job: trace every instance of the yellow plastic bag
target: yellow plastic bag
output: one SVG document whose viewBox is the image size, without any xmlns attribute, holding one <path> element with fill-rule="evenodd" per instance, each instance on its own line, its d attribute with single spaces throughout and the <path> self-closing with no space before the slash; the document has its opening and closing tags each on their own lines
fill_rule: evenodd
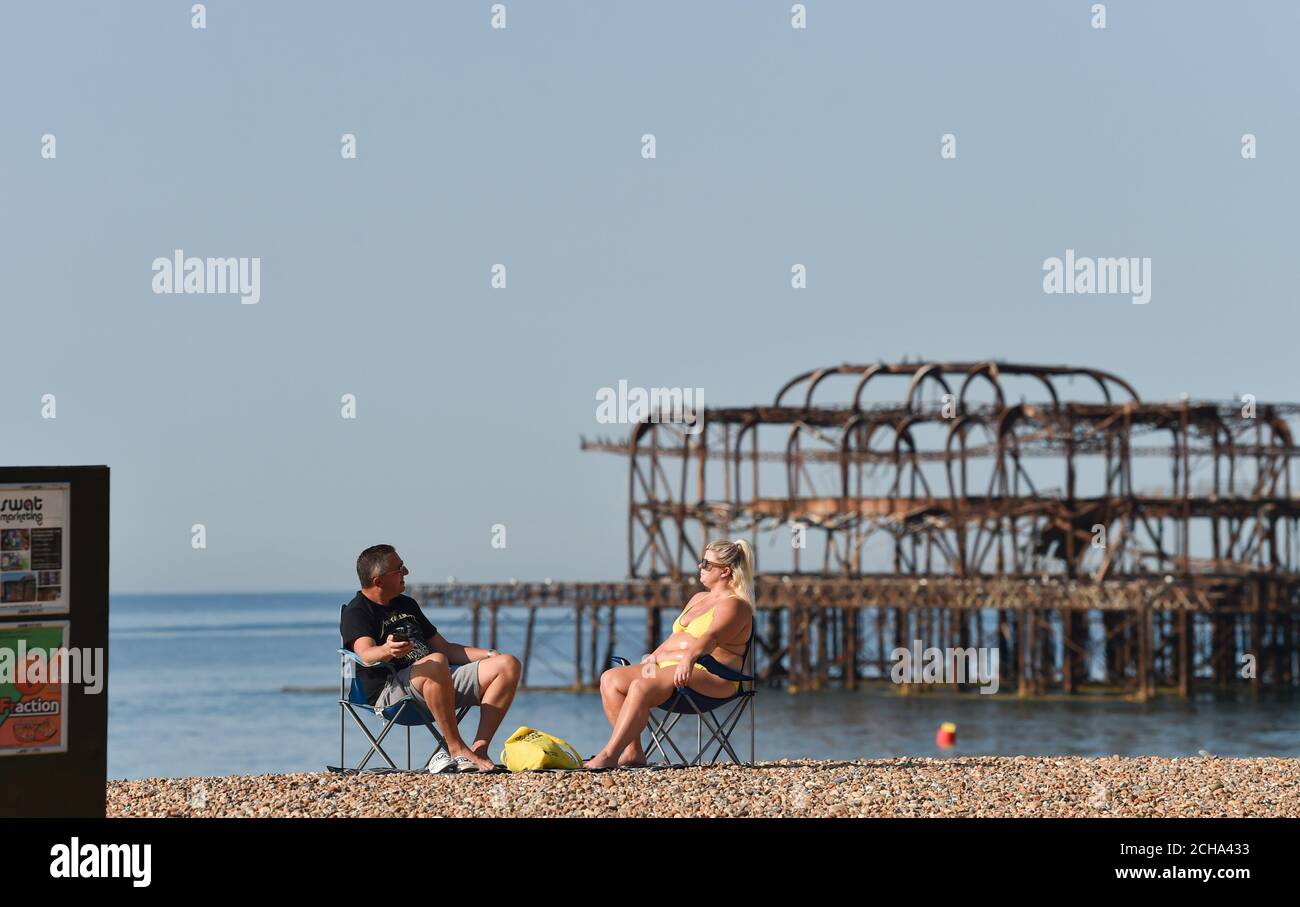
<svg viewBox="0 0 1300 907">
<path fill-rule="evenodd" d="M 582 759 L 571 745 L 562 739 L 539 730 L 521 726 L 505 742 L 500 758 L 510 772 L 546 769 L 578 769 L 582 767 Z"/>
</svg>

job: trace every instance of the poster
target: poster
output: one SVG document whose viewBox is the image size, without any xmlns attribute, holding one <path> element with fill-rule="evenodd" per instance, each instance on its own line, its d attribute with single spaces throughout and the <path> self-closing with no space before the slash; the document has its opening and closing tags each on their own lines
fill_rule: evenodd
<svg viewBox="0 0 1300 907">
<path fill-rule="evenodd" d="M 70 613 L 69 578 L 69 543 L 70 487 L 68 483 L 38 485 L 0 484 L 0 618 Z"/>
<path fill-rule="evenodd" d="M 67 679 L 66 668 L 54 653 L 66 651 L 69 620 L 40 622 L 0 624 L 0 756 L 63 752 L 67 751 L 67 686 L 50 679 Z M 58 678 L 57 671 L 65 672 L 64 678 Z"/>
</svg>

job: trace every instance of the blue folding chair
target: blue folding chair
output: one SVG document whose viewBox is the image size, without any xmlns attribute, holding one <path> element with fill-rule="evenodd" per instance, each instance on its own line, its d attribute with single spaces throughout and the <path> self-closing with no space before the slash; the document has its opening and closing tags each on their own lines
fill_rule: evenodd
<svg viewBox="0 0 1300 907">
<path fill-rule="evenodd" d="M 656 718 L 653 709 L 649 715 L 647 727 L 652 739 L 652 750 L 657 750 L 664 764 L 671 764 L 664 745 L 671 748 L 680 761 L 677 766 L 691 766 L 716 763 L 724 750 L 734 764 L 753 765 L 755 760 L 755 688 L 753 676 L 733 669 L 719 662 L 710 655 L 704 655 L 697 662 L 711 673 L 726 680 L 739 683 L 739 690 L 729 697 L 719 698 L 705 696 L 689 688 L 677 688 L 669 698 L 655 708 L 665 713 L 663 719 Z M 689 760 L 672 739 L 670 733 L 684 715 L 697 717 L 696 754 Z M 750 760 L 745 764 L 737 755 L 729 739 L 746 710 L 750 716 Z M 745 648 L 742 666 L 751 669 L 752 635 Z M 706 750 L 716 742 L 717 747 L 707 762 L 702 761 Z M 630 665 L 627 659 L 616 656 L 611 660 L 614 665 Z M 714 713 L 729 706 L 720 719 L 714 718 Z M 705 740 L 702 732 L 707 726 L 711 735 Z"/>
<path fill-rule="evenodd" d="M 407 771 L 411 771 L 411 728 L 422 725 L 432 734 L 437 744 L 430 755 L 430 759 L 441 749 L 446 749 L 445 740 L 433 724 L 433 718 L 426 704 L 410 693 L 399 701 L 383 709 L 370 704 L 363 691 L 355 670 L 356 666 L 374 667 L 383 666 L 391 676 L 396 676 L 396 669 L 385 661 L 372 664 L 365 663 L 353 651 L 340 646 L 338 653 L 340 657 L 339 720 L 340 759 L 338 766 L 326 766 L 333 771 L 366 771 L 366 765 L 376 753 L 388 764 L 388 769 L 370 769 L 370 771 L 401 771 L 383 748 L 382 743 L 395 726 L 406 727 L 406 753 Z M 345 711 L 370 741 L 370 747 L 359 763 L 350 769 L 347 765 L 345 754 Z M 378 735 L 372 734 L 359 714 L 358 709 L 372 714 L 383 722 Z M 455 714 L 458 723 L 469 710 L 469 706 L 462 706 Z"/>
</svg>

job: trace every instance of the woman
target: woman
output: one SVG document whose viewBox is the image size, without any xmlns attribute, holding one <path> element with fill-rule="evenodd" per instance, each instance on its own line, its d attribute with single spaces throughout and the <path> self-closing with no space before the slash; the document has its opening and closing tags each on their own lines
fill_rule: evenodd
<svg viewBox="0 0 1300 907">
<path fill-rule="evenodd" d="M 666 702 L 677 688 L 687 687 L 707 697 L 726 698 L 734 695 L 739 685 L 708 672 L 697 660 L 706 655 L 737 671 L 743 670 L 743 656 L 752 631 L 754 614 L 753 593 L 753 559 L 750 544 L 744 540 L 709 542 L 699 565 L 699 577 L 706 590 L 693 596 L 673 625 L 673 633 L 643 663 L 605 670 L 601 678 L 602 704 L 613 729 L 607 744 L 584 765 L 588 768 L 646 765 L 646 755 L 641 745 L 641 734 L 647 724 L 650 709 Z"/>
</svg>

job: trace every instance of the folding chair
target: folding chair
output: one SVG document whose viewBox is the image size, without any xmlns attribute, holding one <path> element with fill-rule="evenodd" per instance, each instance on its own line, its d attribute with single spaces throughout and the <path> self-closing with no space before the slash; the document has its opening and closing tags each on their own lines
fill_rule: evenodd
<svg viewBox="0 0 1300 907">
<path fill-rule="evenodd" d="M 755 760 L 755 714 L 754 703 L 755 689 L 753 676 L 734 670 L 706 654 L 697 661 L 708 671 L 726 680 L 740 682 L 740 690 L 726 698 L 707 697 L 689 688 L 677 688 L 667 700 L 654 708 L 666 713 L 661 721 L 651 710 L 647 726 L 652 738 L 652 750 L 658 750 L 664 764 L 670 761 L 664 746 L 670 747 L 683 765 L 716 764 L 724 750 L 733 763 L 753 765 Z M 669 735 L 684 714 L 697 717 L 696 754 L 689 760 Z M 731 745 L 730 737 L 747 709 L 750 716 L 750 759 L 748 763 L 742 762 Z M 742 667 L 749 665 L 752 648 L 752 634 L 742 660 Z M 717 747 L 707 762 L 702 761 L 706 750 L 716 742 Z M 730 704 L 730 710 L 719 720 L 712 714 Z M 615 657 L 611 662 L 628 666 L 627 658 Z M 707 726 L 711 736 L 705 741 L 702 732 Z"/>
<path fill-rule="evenodd" d="M 406 754 L 407 770 L 411 771 L 411 727 L 422 725 L 427 728 L 438 744 L 429 757 L 446 748 L 445 740 L 435 727 L 426 704 L 411 694 L 382 710 L 368 702 L 355 671 L 357 665 L 368 667 L 383 666 L 393 677 L 398 672 L 387 662 L 372 664 L 364 663 L 354 652 L 341 646 L 337 651 L 340 656 L 339 723 L 340 758 L 338 766 L 329 769 L 366 771 L 366 765 L 376 753 L 388 764 L 388 770 L 398 771 L 397 765 L 382 747 L 383 742 L 394 726 L 406 727 Z M 345 754 L 345 712 L 349 715 L 369 740 L 371 745 L 365 755 L 355 767 L 348 769 Z M 365 710 L 384 722 L 377 736 L 372 733 L 358 713 L 358 709 Z M 457 710 L 455 718 L 458 723 L 470 709 L 468 705 Z"/>
</svg>

